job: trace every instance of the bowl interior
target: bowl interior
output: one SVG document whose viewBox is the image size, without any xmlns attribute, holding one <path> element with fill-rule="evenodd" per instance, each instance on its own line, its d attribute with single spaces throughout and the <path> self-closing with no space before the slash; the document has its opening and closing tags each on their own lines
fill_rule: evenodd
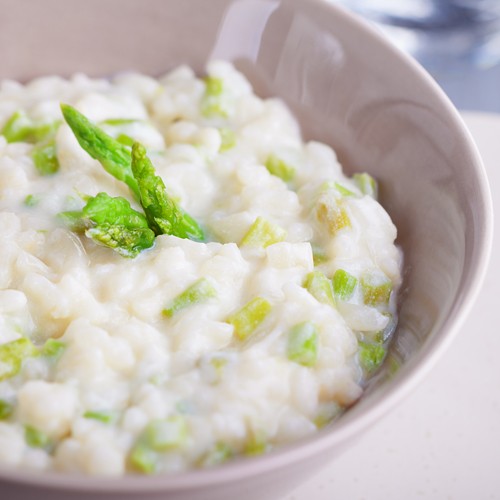
<svg viewBox="0 0 500 500">
<path fill-rule="evenodd" d="M 489 198 L 480 159 L 456 113 L 428 76 L 352 17 L 320 1 L 278 0 L 148 0 L 141 2 L 130 0 L 43 0 L 0 0 L 0 78 L 27 80 L 40 75 L 84 73 L 103 77 L 126 69 L 161 75 L 178 64 L 187 63 L 200 72 L 209 58 L 231 59 L 251 80 L 259 94 L 281 96 L 297 114 L 305 137 L 323 141 L 334 147 L 347 172 L 368 171 L 380 181 L 382 202 L 398 227 L 398 242 L 404 252 L 404 283 L 401 297 L 399 326 L 388 359 L 381 373 L 371 381 L 362 400 L 333 427 L 320 437 L 332 444 L 352 435 L 359 419 L 371 420 L 382 409 L 381 400 L 395 399 L 414 383 L 447 342 L 467 307 L 484 270 L 491 230 Z"/>
</svg>

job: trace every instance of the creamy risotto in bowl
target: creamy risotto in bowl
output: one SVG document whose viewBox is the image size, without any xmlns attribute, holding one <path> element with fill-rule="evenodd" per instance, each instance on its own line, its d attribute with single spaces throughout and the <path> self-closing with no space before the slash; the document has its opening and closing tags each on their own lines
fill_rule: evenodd
<svg viewBox="0 0 500 500">
<path fill-rule="evenodd" d="M 79 74 L 68 81 L 57 77 L 37 79 L 26 85 L 6 80 L 0 90 L 0 463 L 16 467 L 117 476 L 128 473 L 157 474 L 214 466 L 237 457 L 258 455 L 311 434 L 330 422 L 359 398 L 365 381 L 381 364 L 396 321 L 396 293 L 401 281 L 401 253 L 395 245 L 396 229 L 377 199 L 377 182 L 365 172 L 346 178 L 332 148 L 318 142 L 303 142 L 297 123 L 281 100 L 257 98 L 246 78 L 227 62 L 213 61 L 202 79 L 188 67 L 180 67 L 158 80 L 138 74 L 123 74 L 111 80 L 95 80 Z"/>
</svg>

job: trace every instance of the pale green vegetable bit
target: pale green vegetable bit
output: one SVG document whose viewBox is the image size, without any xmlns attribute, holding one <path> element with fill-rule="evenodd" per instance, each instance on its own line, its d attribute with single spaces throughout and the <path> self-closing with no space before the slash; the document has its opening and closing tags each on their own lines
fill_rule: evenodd
<svg viewBox="0 0 500 500">
<path fill-rule="evenodd" d="M 335 306 L 335 300 L 333 294 L 333 287 L 331 281 L 320 271 L 313 271 L 307 275 L 304 281 L 304 286 L 319 302 L 333 306 Z"/>
<path fill-rule="evenodd" d="M 392 290 L 392 282 L 386 275 L 379 271 L 362 274 L 363 275 L 360 280 L 361 287 L 363 294 L 363 299 L 365 304 L 371 306 L 387 305 L 389 302 Z"/>
<path fill-rule="evenodd" d="M 22 366 L 23 361 L 27 358 L 36 356 L 40 353 L 33 343 L 28 338 L 22 338 L 0 345 L 0 381 L 10 378 L 18 374 Z"/>
<path fill-rule="evenodd" d="M 233 325 L 234 329 L 234 335 L 241 341 L 246 340 L 257 328 L 261 324 L 271 311 L 272 307 L 270 303 L 265 299 L 261 297 L 256 297 L 249 302 L 242 308 L 227 319 L 226 322 Z"/>
<path fill-rule="evenodd" d="M 209 280 L 205 278 L 201 278 L 176 297 L 167 308 L 163 309 L 163 314 L 168 317 L 171 317 L 180 311 L 190 306 L 204 302 L 209 299 L 216 296 L 217 292 Z"/>
<path fill-rule="evenodd" d="M 318 328 L 311 322 L 307 321 L 296 325 L 290 330 L 288 334 L 287 353 L 288 359 L 304 366 L 311 367 L 316 364 L 318 356 L 318 345 L 319 341 Z"/>
<path fill-rule="evenodd" d="M 341 300 L 345 301 L 349 300 L 352 296 L 354 292 L 358 282 L 357 278 L 352 275 L 346 271 L 342 269 L 338 269 L 334 274 L 333 279 L 333 287 L 335 296 Z"/>
<path fill-rule="evenodd" d="M 264 248 L 268 246 L 285 240 L 287 234 L 285 230 L 279 226 L 270 222 L 262 217 L 258 217 L 251 226 L 241 241 L 240 246 L 243 246 L 259 248 Z"/>
<path fill-rule="evenodd" d="M 276 154 L 270 154 L 266 160 L 265 165 L 268 171 L 273 175 L 280 178 L 285 182 L 289 182 L 292 181 L 295 175 L 295 168 L 291 165 L 287 164 L 284 160 L 280 159 Z"/>
</svg>

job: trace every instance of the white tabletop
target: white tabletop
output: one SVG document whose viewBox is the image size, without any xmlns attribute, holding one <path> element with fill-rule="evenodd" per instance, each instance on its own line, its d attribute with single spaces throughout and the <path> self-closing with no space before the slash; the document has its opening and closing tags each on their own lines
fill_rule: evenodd
<svg viewBox="0 0 500 500">
<path fill-rule="evenodd" d="M 493 252 L 489 270 L 483 288 L 469 317 L 453 344 L 422 384 L 391 413 L 373 427 L 354 445 L 310 480 L 281 500 L 487 500 L 500 499 L 500 327 L 496 325 L 496 313 L 499 306 L 500 252 L 500 223 L 497 217 Z M 495 213 L 500 214 L 500 115 L 463 113 L 465 120 L 475 138 L 483 157 L 491 185 Z"/>
</svg>

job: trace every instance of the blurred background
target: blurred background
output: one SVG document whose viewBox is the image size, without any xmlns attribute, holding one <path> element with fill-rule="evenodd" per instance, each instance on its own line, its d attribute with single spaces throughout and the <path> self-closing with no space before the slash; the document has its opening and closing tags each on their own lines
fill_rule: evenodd
<svg viewBox="0 0 500 500">
<path fill-rule="evenodd" d="M 500 0 L 329 0 L 359 14 L 372 22 L 399 47 L 413 55 L 433 76 L 460 110 L 496 112 L 500 112 Z"/>
</svg>

